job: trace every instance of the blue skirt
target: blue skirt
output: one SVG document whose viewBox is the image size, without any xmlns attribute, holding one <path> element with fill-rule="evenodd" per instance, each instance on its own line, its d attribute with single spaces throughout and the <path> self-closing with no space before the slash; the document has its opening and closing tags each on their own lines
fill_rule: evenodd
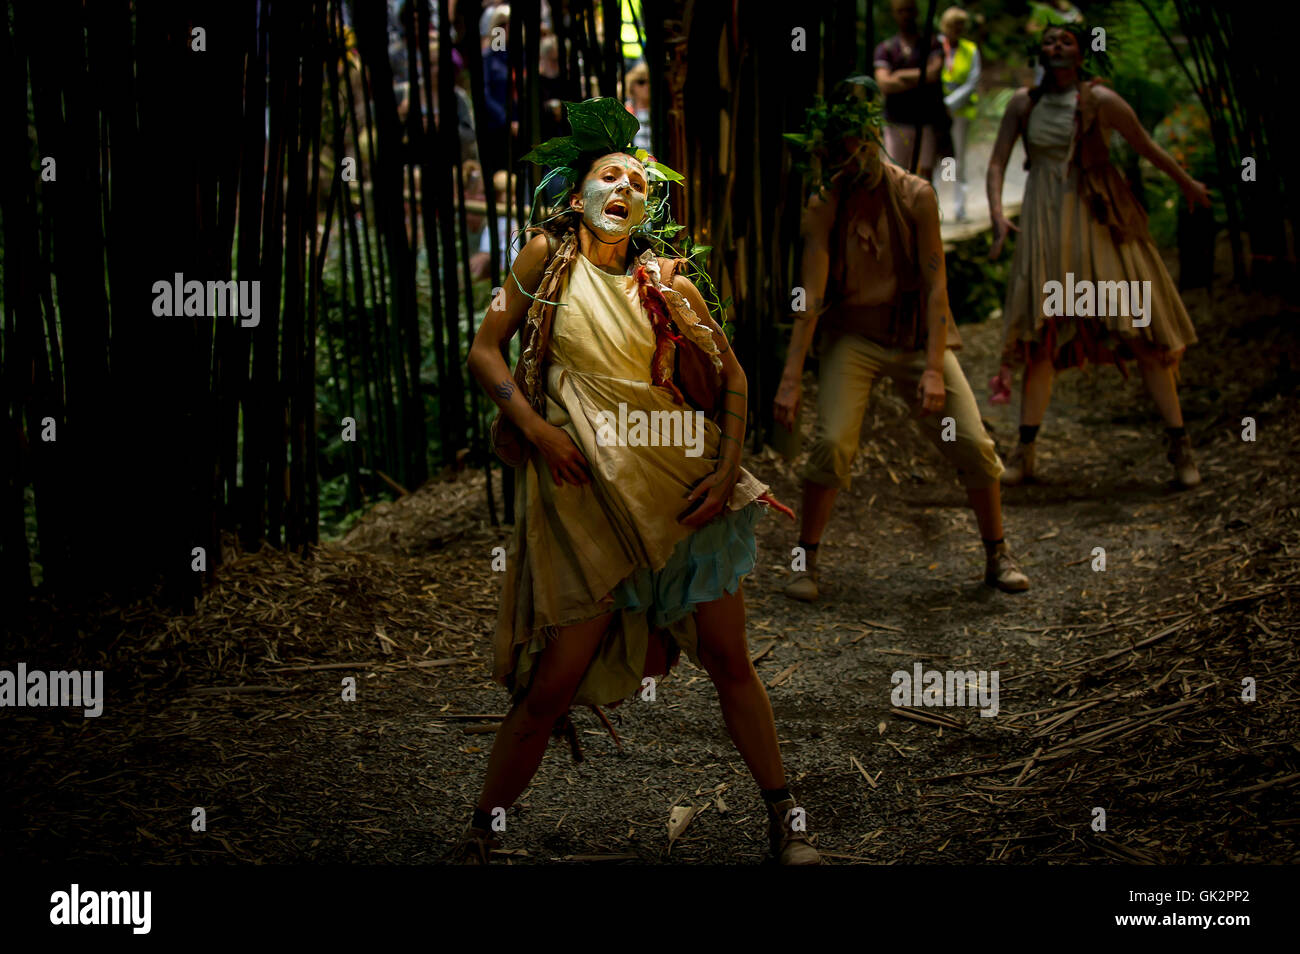
<svg viewBox="0 0 1300 954">
<path fill-rule="evenodd" d="M 756 558 L 755 526 L 766 508 L 754 501 L 737 511 L 728 510 L 678 543 L 663 568 L 655 572 L 642 566 L 612 589 L 615 609 L 625 609 L 633 613 L 646 612 L 651 627 L 663 629 L 691 614 L 697 604 L 710 602 L 737 590 L 743 578 L 752 571 Z"/>
</svg>

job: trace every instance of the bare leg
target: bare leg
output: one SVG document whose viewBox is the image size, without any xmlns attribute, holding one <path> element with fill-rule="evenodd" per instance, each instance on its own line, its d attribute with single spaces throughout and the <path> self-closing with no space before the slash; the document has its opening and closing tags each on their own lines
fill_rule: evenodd
<svg viewBox="0 0 1300 954">
<path fill-rule="evenodd" d="M 1000 497 L 1000 483 L 995 482 L 986 488 L 967 488 L 967 496 L 976 517 L 982 539 L 987 540 L 998 540 L 1004 537 Z"/>
<path fill-rule="evenodd" d="M 555 722 L 569 707 L 577 688 L 605 634 L 612 614 L 606 614 L 598 619 L 560 628 L 539 659 L 533 683 L 524 698 L 512 706 L 496 735 L 478 807 L 489 813 L 496 807 L 509 808 L 528 785 L 540 764 Z"/>
<path fill-rule="evenodd" d="M 1172 427 L 1183 427 L 1183 419 L 1172 367 L 1162 363 L 1153 355 L 1148 355 L 1138 352 L 1138 362 L 1145 386 L 1156 404 L 1167 426 Z"/>
<path fill-rule="evenodd" d="M 1041 424 L 1050 400 L 1055 371 L 1050 357 L 1045 359 L 1031 362 L 1026 366 L 1023 377 L 1020 422 L 1022 426 L 1035 426 Z"/>
<path fill-rule="evenodd" d="M 751 662 L 745 634 L 745 612 L 742 586 L 734 593 L 698 606 L 695 610 L 700 659 L 717 689 L 724 719 L 732 739 L 761 789 L 778 789 L 784 787 L 786 782 L 770 700 Z"/>
<path fill-rule="evenodd" d="M 805 480 L 803 486 L 803 495 L 800 540 L 812 544 L 819 543 L 822 534 L 829 520 L 835 499 L 840 489 L 822 485 L 810 480 Z"/>
</svg>

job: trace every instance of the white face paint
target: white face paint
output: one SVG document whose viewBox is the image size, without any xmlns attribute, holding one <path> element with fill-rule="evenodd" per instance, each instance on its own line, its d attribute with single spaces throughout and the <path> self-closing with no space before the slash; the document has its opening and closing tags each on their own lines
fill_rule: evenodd
<svg viewBox="0 0 1300 954">
<path fill-rule="evenodd" d="M 626 157 L 616 157 L 608 162 L 600 161 L 594 173 L 584 182 L 581 194 L 584 221 L 593 232 L 607 241 L 617 241 L 627 237 L 644 218 L 646 194 L 641 164 Z"/>
</svg>

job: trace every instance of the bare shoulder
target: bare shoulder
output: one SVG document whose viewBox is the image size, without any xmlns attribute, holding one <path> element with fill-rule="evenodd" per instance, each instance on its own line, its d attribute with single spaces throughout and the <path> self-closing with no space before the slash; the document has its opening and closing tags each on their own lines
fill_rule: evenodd
<svg viewBox="0 0 1300 954">
<path fill-rule="evenodd" d="M 919 177 L 910 177 L 916 180 L 915 183 L 909 183 L 912 187 L 909 199 L 915 216 L 919 219 L 938 216 L 938 198 L 932 185 Z"/>
<path fill-rule="evenodd" d="M 1109 117 L 1129 113 L 1131 109 L 1126 101 L 1115 90 L 1101 83 L 1091 84 L 1090 91 L 1091 95 L 1098 108 L 1104 116 Z"/>
<path fill-rule="evenodd" d="M 711 329 L 720 332 L 721 330 L 710 314 L 708 306 L 696 285 L 686 276 L 678 272 L 673 276 L 672 289 L 684 297 L 699 321 Z"/>
<path fill-rule="evenodd" d="M 708 310 L 702 295 L 692 280 L 683 274 L 680 269 L 674 273 L 671 285 L 672 289 L 683 296 L 697 313 L 703 309 L 703 317 L 707 317 Z"/>
<path fill-rule="evenodd" d="M 1092 95 L 1098 103 L 1107 104 L 1123 104 L 1127 105 L 1124 99 L 1112 88 L 1101 82 L 1090 84 L 1090 91 Z"/>
<path fill-rule="evenodd" d="M 551 256 L 551 239 L 546 233 L 540 232 L 528 240 L 511 264 L 511 270 L 520 282 L 531 290 L 539 283 L 546 266 Z"/>
<path fill-rule="evenodd" d="M 1032 99 L 1029 87 L 1020 87 L 1012 96 L 1007 105 L 1007 113 L 1017 117 L 1023 117 L 1028 111 L 1032 104 Z"/>
<path fill-rule="evenodd" d="M 550 256 L 550 237 L 544 232 L 537 232 L 522 248 L 517 258 L 518 263 L 522 266 L 534 265 L 540 262 L 545 262 Z"/>
<path fill-rule="evenodd" d="M 679 270 L 674 273 L 672 281 L 672 286 L 673 290 L 684 295 L 692 294 L 697 295 L 699 294 L 698 290 L 692 281 Z"/>
</svg>

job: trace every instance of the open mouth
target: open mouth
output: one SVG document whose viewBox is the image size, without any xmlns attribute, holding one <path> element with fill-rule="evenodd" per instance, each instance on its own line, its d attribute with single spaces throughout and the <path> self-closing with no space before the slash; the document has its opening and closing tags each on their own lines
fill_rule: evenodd
<svg viewBox="0 0 1300 954">
<path fill-rule="evenodd" d="M 629 210 L 627 204 L 621 200 L 615 199 L 608 204 L 604 211 L 606 215 L 612 218 L 616 218 L 626 220 L 629 214 Z"/>
</svg>

